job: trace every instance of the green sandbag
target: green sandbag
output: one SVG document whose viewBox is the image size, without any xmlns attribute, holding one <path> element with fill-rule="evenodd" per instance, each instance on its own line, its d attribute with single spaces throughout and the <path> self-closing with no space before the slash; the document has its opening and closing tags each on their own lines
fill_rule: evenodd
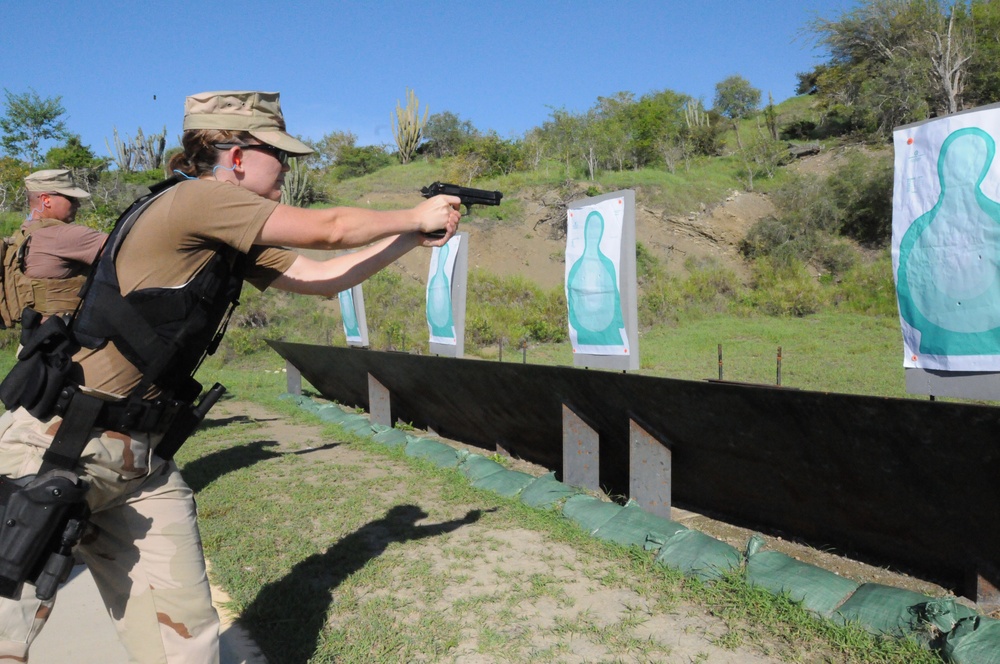
<svg viewBox="0 0 1000 664">
<path fill-rule="evenodd" d="M 506 469 L 503 469 L 499 472 L 493 473 L 472 482 L 473 487 L 492 491 L 506 497 L 515 497 L 528 485 L 534 481 L 534 476 L 523 472 Z"/>
<path fill-rule="evenodd" d="M 837 608 L 858 588 L 859 584 L 829 571 L 797 560 L 785 554 L 775 551 L 763 551 L 749 556 L 747 563 L 746 576 L 748 583 L 753 586 L 759 586 L 777 595 L 787 594 L 791 601 L 802 604 L 804 608 L 825 618 L 829 618 Z"/>
<path fill-rule="evenodd" d="M 656 558 L 655 562 L 680 571 L 686 575 L 708 580 L 718 579 L 728 571 L 736 569 L 741 565 L 742 557 L 739 551 L 728 544 L 697 531 L 688 529 L 679 531 L 667 539 Z"/>
<path fill-rule="evenodd" d="M 867 583 L 860 586 L 854 593 L 832 616 L 834 621 L 844 624 L 851 622 L 860 624 L 866 631 L 876 635 L 888 635 L 896 638 L 917 637 L 923 629 L 922 606 L 934 598 L 911 591 L 875 583 Z"/>
<path fill-rule="evenodd" d="M 493 474 L 507 470 L 503 465 L 481 455 L 475 454 L 469 454 L 457 469 L 473 483 Z"/>
<path fill-rule="evenodd" d="M 347 431 L 356 435 L 371 437 L 373 433 L 370 420 L 366 417 L 358 414 L 359 415 L 350 415 L 343 421 L 336 423 Z"/>
<path fill-rule="evenodd" d="M 956 664 L 1000 664 L 1000 621 L 977 615 L 964 618 L 958 621 L 955 627 L 946 635 L 942 651 L 947 661 Z"/>
<path fill-rule="evenodd" d="M 918 608 L 921 619 L 931 624 L 941 632 L 946 633 L 952 631 L 959 621 L 979 615 L 975 610 L 960 603 L 953 597 L 942 597 L 927 602 Z"/>
<path fill-rule="evenodd" d="M 439 467 L 445 468 L 458 466 L 460 458 L 456 450 L 445 444 L 437 441 L 407 435 L 407 441 L 404 451 L 407 456 L 425 459 Z"/>
<path fill-rule="evenodd" d="M 339 423 L 344 421 L 349 418 L 352 414 L 345 411 L 338 406 L 331 404 L 326 404 L 316 408 L 314 412 L 319 418 L 325 421 Z"/>
<path fill-rule="evenodd" d="M 285 393 L 278 396 L 279 400 L 285 400 L 290 401 L 295 404 L 301 407 L 305 407 L 306 403 L 312 403 L 312 400 L 300 394 Z"/>
<path fill-rule="evenodd" d="M 579 490 L 555 479 L 555 472 L 551 472 L 536 478 L 518 494 L 521 502 L 531 507 L 540 508 L 549 508 L 559 501 L 580 493 Z"/>
<path fill-rule="evenodd" d="M 661 542 L 681 530 L 687 530 L 685 526 L 665 518 L 654 515 L 644 510 L 633 501 L 629 501 L 624 508 L 594 532 L 595 537 L 627 546 L 633 545 L 646 548 L 651 536 Z"/>
<path fill-rule="evenodd" d="M 614 502 L 607 502 L 585 494 L 571 496 L 563 505 L 563 514 L 590 534 L 594 533 L 614 516 L 624 508 Z"/>
<path fill-rule="evenodd" d="M 374 429 L 377 431 L 372 438 L 374 441 L 382 444 L 388 447 L 401 447 L 406 445 L 407 441 L 407 434 L 399 429 L 389 428 L 382 426 L 382 430 Z"/>
</svg>

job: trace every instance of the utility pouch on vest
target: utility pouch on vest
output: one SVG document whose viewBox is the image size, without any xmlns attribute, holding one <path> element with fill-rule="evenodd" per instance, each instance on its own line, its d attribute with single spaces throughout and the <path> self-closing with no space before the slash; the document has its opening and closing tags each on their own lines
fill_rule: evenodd
<svg viewBox="0 0 1000 664">
<path fill-rule="evenodd" d="M 72 567 L 72 547 L 80 541 L 89 516 L 89 508 L 84 498 L 88 486 L 72 472 L 56 469 L 37 476 L 12 481 L 5 478 L 0 479 L 0 494 L 5 496 L 0 527 L 0 596 L 15 599 L 19 597 L 23 583 L 28 580 L 36 586 L 36 598 L 47 600 L 53 596 L 59 584 L 66 579 Z"/>
<path fill-rule="evenodd" d="M 22 406 L 34 416 L 41 419 L 49 418 L 71 368 L 73 353 L 79 348 L 72 339 L 64 321 L 60 317 L 53 316 L 33 329 L 32 334 L 23 340 L 23 346 L 18 355 L 18 362 L 0 384 L 0 399 L 9 411 Z"/>
</svg>

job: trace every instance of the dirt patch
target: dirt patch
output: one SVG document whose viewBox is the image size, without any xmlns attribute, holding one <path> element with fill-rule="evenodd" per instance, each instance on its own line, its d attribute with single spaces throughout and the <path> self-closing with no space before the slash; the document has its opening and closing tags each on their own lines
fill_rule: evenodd
<svg viewBox="0 0 1000 664">
<path fill-rule="evenodd" d="M 782 552 L 797 560 L 822 568 L 859 583 L 877 583 L 905 589 L 935 597 L 951 595 L 950 591 L 938 584 L 883 567 L 870 564 L 828 551 L 812 547 L 778 535 L 765 535 L 765 549 Z M 751 528 L 730 524 L 723 520 L 693 511 L 673 507 L 671 515 L 672 520 L 709 535 L 743 551 L 751 537 L 760 532 Z M 550 472 L 548 468 L 517 458 L 509 458 L 510 468 L 537 476 Z M 490 451 L 455 440 L 441 439 L 452 447 L 475 453 L 489 455 Z M 972 602 L 963 598 L 958 599 L 963 603 L 974 606 Z M 604 500 L 611 500 L 607 495 L 601 495 Z"/>
<path fill-rule="evenodd" d="M 636 202 L 636 240 L 661 261 L 668 273 L 679 276 L 686 274 L 690 265 L 714 263 L 730 268 L 742 278 L 747 278 L 747 266 L 738 251 L 738 245 L 752 225 L 760 219 L 775 214 L 774 206 L 763 194 L 732 191 L 722 202 L 684 216 L 668 215 L 663 210 L 650 206 L 639 196 Z M 461 229 L 469 234 L 469 267 L 504 276 L 520 276 L 548 289 L 562 286 L 565 278 L 565 227 L 566 201 L 551 192 L 525 189 L 517 194 L 525 213 L 521 220 L 485 220 L 472 214 L 463 221 Z M 395 263 L 395 269 L 421 283 L 426 283 L 429 264 L 427 256 L 421 252 L 412 252 Z"/>
<path fill-rule="evenodd" d="M 436 612 L 467 625 L 452 653 L 462 662 L 496 661 L 494 655 L 484 655 L 483 633 L 474 616 L 496 615 L 496 630 L 503 635 L 514 661 L 530 661 L 530 653 L 560 653 L 560 662 L 608 661 L 779 662 L 791 658 L 809 662 L 816 653 L 789 652 L 802 645 L 776 640 L 732 648 L 722 646 L 730 627 L 704 607 L 653 597 L 626 582 L 608 584 L 620 571 L 600 568 L 571 547 L 548 539 L 544 533 L 518 528 L 493 528 L 485 517 L 438 537 L 428 538 L 406 553 L 415 562 L 430 561 L 443 590 L 425 595 L 403 583 L 369 589 L 371 593 L 391 593 L 395 598 L 413 591 L 410 612 Z M 354 469 L 369 467 L 379 474 L 386 473 L 386 459 L 373 464 L 368 452 L 324 438 L 320 425 L 293 423 L 254 403 L 225 401 L 212 414 L 218 418 L 247 417 L 255 421 L 261 440 L 276 441 L 285 449 L 308 450 L 310 458 Z M 778 538 L 767 538 L 767 547 L 861 583 L 876 582 L 935 596 L 947 594 L 944 589 L 922 580 Z M 754 531 L 697 513 L 675 509 L 672 519 L 742 549 Z M 435 519 L 458 517 L 471 506 L 435 505 L 433 492 L 420 492 L 419 501 L 425 517 L 414 527 L 435 528 Z M 635 650 L 612 647 L 600 637 L 612 632 L 642 647 Z M 513 458 L 510 467 L 538 476 L 548 469 Z M 489 456 L 490 451 L 447 439 L 440 439 L 454 447 Z M 401 504 L 415 501 L 415 496 L 401 495 L 394 498 Z M 469 606 L 478 606 L 475 615 L 462 612 Z M 349 615 L 341 615 L 336 620 L 351 620 Z M 509 610 L 514 596 L 516 611 Z M 416 435 L 432 435 L 418 430 Z"/>
<path fill-rule="evenodd" d="M 398 504 L 419 503 L 422 513 L 412 528 L 442 531 L 392 555 L 404 555 L 415 564 L 429 564 L 436 586 L 429 592 L 407 579 L 392 577 L 364 590 L 368 598 L 390 595 L 407 608 L 398 618 L 400 627 L 420 621 L 414 616 L 430 612 L 442 620 L 463 625 L 457 642 L 448 645 L 449 661 L 475 662 L 556 660 L 563 662 L 618 661 L 625 662 L 667 661 L 719 663 L 776 663 L 804 655 L 801 646 L 778 638 L 757 640 L 753 645 L 732 638 L 730 625 L 706 608 L 653 593 L 622 577 L 620 570 L 532 529 L 491 527 L 488 517 L 470 521 L 460 528 L 446 529 L 442 524 L 460 520 L 470 506 L 435 502 L 436 492 L 427 487 L 417 495 L 397 495 Z M 307 451 L 310 461 L 323 459 L 327 480 L 333 467 L 351 468 L 353 483 L 358 466 L 388 468 L 395 462 L 381 458 L 377 460 L 353 446 L 324 438 L 321 426 L 289 422 L 257 404 L 225 400 L 212 412 L 212 419 L 249 418 L 254 421 L 260 440 L 276 441 L 283 450 Z M 328 622 L 345 630 L 353 615 L 332 610 Z M 530 469 L 532 465 L 517 461 L 516 468 Z M 495 644 L 482 641 L 486 637 L 503 639 Z M 490 504 L 471 506 L 489 512 Z M 336 604 L 338 587 L 331 601 Z M 228 625 L 233 616 L 223 616 Z M 244 650 L 254 652 L 253 643 Z"/>
</svg>

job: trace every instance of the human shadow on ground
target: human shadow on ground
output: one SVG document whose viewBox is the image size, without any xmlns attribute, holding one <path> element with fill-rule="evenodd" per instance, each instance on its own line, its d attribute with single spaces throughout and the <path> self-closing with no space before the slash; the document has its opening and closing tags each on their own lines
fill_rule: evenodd
<svg viewBox="0 0 1000 664">
<path fill-rule="evenodd" d="M 301 664 L 309 661 L 319 644 L 334 590 L 344 581 L 370 561 L 382 554 L 390 543 L 422 539 L 447 533 L 479 520 L 483 511 L 471 510 L 462 518 L 435 524 L 417 525 L 417 521 L 429 515 L 416 505 L 393 506 L 384 517 L 368 523 L 346 536 L 322 553 L 312 555 L 296 564 L 284 578 L 264 586 L 240 617 L 273 664 Z"/>
<path fill-rule="evenodd" d="M 278 441 L 268 440 L 263 440 L 227 447 L 216 451 L 184 464 L 181 470 L 183 477 L 190 488 L 196 493 L 204 489 L 221 476 L 253 465 L 259 462 L 281 456 L 281 453 L 267 449 L 278 445 Z"/>
<path fill-rule="evenodd" d="M 197 493 L 225 474 L 249 467 L 257 463 L 289 454 L 294 455 L 304 455 L 338 447 L 341 443 L 335 442 L 288 452 L 281 452 L 268 449 L 280 445 L 276 440 L 262 440 L 244 444 L 233 445 L 216 451 L 184 464 L 181 469 L 183 477 L 191 489 Z"/>
<path fill-rule="evenodd" d="M 199 425 L 199 430 L 206 430 L 225 427 L 230 425 L 239 424 L 246 424 L 277 421 L 279 418 L 253 418 L 246 415 L 232 415 L 234 416 L 206 419 Z"/>
</svg>

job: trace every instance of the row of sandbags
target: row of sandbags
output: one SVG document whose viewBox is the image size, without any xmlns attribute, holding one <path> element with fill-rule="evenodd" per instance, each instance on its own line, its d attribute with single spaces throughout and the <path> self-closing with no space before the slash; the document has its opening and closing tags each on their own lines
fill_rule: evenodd
<svg viewBox="0 0 1000 664">
<path fill-rule="evenodd" d="M 453 447 L 433 438 L 413 435 L 402 430 L 371 423 L 366 415 L 300 396 L 287 395 L 307 411 L 352 433 L 389 447 L 401 447 L 407 456 L 424 459 L 439 467 L 456 469 L 475 487 L 516 499 L 531 507 L 560 510 L 562 514 L 594 537 L 626 546 L 638 546 L 654 553 L 656 563 L 709 582 L 729 573 L 741 573 L 749 584 L 779 595 L 784 594 L 814 614 L 841 624 L 857 623 L 871 633 L 899 638 L 911 637 L 929 647 L 939 647 L 947 660 L 959 664 L 1000 664 L 1000 622 L 982 615 L 950 597 L 939 598 L 876 583 L 860 584 L 777 551 L 764 550 L 764 539 L 755 534 L 742 550 L 676 522 L 648 513 L 630 500 L 625 506 L 604 500 L 556 480 L 553 472 L 538 477 L 508 468 L 490 458 Z"/>
</svg>

